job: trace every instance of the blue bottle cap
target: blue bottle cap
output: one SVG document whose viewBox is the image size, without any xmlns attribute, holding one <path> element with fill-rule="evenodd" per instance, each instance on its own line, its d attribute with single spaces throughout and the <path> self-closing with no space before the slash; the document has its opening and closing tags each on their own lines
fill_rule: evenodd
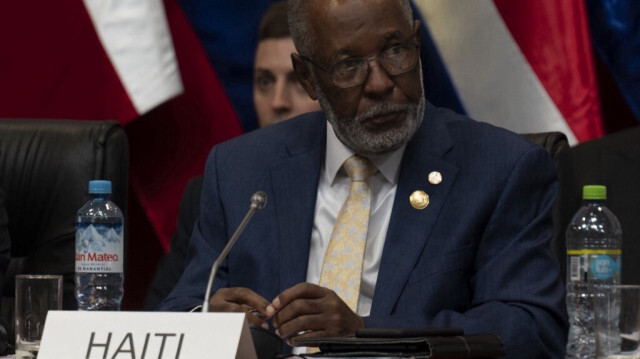
<svg viewBox="0 0 640 359">
<path fill-rule="evenodd" d="M 89 193 L 92 194 L 111 194 L 111 181 L 105 180 L 93 180 L 89 182 Z"/>
</svg>

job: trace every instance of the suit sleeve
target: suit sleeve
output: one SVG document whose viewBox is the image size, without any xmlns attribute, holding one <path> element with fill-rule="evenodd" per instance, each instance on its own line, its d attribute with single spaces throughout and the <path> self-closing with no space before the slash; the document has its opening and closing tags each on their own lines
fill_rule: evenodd
<svg viewBox="0 0 640 359">
<path fill-rule="evenodd" d="M 200 199 L 200 213 L 194 226 L 188 248 L 188 255 L 184 272 L 176 285 L 167 298 L 156 308 L 161 311 L 189 311 L 202 304 L 211 267 L 226 243 L 227 233 L 225 217 L 219 197 L 217 168 L 217 149 L 214 147 L 208 159 Z M 227 280 L 226 265 L 221 267 L 216 277 L 215 288 L 226 286 Z"/>
<path fill-rule="evenodd" d="M 550 249 L 552 230 L 551 212 L 557 193 L 557 181 L 554 168 L 545 150 L 533 146 L 516 161 L 479 240 L 471 278 L 469 284 L 472 289 L 472 298 L 465 311 L 443 310 L 431 317 L 402 316 L 373 316 L 364 318 L 366 327 L 462 327 L 466 333 L 497 333 L 505 343 L 510 358 L 557 358 L 564 357 L 568 327 L 565 313 L 564 290 L 559 274 L 559 266 Z"/>
</svg>

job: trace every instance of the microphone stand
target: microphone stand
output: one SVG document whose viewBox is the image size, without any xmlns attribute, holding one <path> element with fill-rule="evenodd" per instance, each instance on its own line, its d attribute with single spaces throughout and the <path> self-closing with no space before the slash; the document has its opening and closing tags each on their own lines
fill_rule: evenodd
<svg viewBox="0 0 640 359">
<path fill-rule="evenodd" d="M 251 198 L 251 202 L 249 210 L 240 224 L 218 257 L 213 264 L 208 281 L 202 308 L 202 312 L 209 312 L 209 302 L 214 279 L 218 269 L 224 260 L 242 232 L 254 214 L 266 206 L 267 197 L 266 193 L 262 191 L 257 191 Z"/>
</svg>

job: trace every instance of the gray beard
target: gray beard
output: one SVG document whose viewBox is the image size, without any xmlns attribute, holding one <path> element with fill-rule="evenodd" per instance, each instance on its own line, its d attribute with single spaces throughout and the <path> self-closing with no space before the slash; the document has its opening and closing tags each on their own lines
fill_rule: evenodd
<svg viewBox="0 0 640 359">
<path fill-rule="evenodd" d="M 352 119 L 344 119 L 338 117 L 317 82 L 313 81 L 317 97 L 328 121 L 332 126 L 337 137 L 342 143 L 357 154 L 364 156 L 374 156 L 394 151 L 408 142 L 417 131 L 423 121 L 425 104 L 424 91 L 417 104 L 408 104 L 396 105 L 385 103 L 379 104 L 367 112 L 359 115 Z M 363 126 L 366 120 L 388 113 L 402 111 L 406 113 L 406 117 L 400 128 L 393 129 L 382 133 L 371 133 Z"/>
</svg>

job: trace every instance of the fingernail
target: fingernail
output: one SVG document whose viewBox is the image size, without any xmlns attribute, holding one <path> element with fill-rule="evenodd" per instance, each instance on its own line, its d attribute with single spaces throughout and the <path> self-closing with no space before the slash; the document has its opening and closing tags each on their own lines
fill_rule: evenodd
<svg viewBox="0 0 640 359">
<path fill-rule="evenodd" d="M 261 325 L 261 327 L 268 330 L 269 328 L 268 324 L 265 322 L 264 321 Z"/>
<path fill-rule="evenodd" d="M 266 309 L 267 315 L 268 317 L 272 317 L 275 314 L 276 310 L 272 305 L 268 305 Z"/>
<path fill-rule="evenodd" d="M 279 330 L 277 329 L 276 328 L 275 333 L 276 335 L 280 336 Z"/>
<path fill-rule="evenodd" d="M 279 309 L 281 304 L 280 303 L 279 297 L 277 297 L 273 300 L 272 305 L 274 308 Z"/>
</svg>

